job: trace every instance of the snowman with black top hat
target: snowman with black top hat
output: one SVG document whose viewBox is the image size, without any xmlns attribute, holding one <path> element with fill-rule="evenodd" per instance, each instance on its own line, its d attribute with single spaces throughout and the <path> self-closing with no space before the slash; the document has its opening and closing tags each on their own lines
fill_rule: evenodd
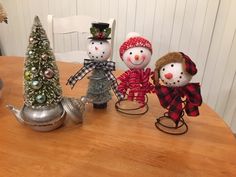
<svg viewBox="0 0 236 177">
<path fill-rule="evenodd" d="M 109 28 L 109 23 L 92 23 L 90 30 L 92 37 L 89 37 L 90 41 L 88 45 L 87 52 L 90 59 L 84 59 L 84 66 L 74 75 L 69 78 L 67 83 L 73 88 L 77 81 L 82 79 L 86 74 L 92 71 L 92 73 L 89 77 L 90 80 L 89 83 L 86 97 L 91 100 L 93 104 L 93 108 L 102 109 L 107 107 L 107 103 L 111 98 L 111 88 L 119 100 L 123 98 L 123 96 L 117 89 L 117 83 L 116 79 L 112 73 L 115 69 L 115 62 L 108 60 L 111 55 L 112 50 L 111 45 L 108 40 L 111 39 L 109 36 L 111 32 L 111 28 Z"/>
</svg>

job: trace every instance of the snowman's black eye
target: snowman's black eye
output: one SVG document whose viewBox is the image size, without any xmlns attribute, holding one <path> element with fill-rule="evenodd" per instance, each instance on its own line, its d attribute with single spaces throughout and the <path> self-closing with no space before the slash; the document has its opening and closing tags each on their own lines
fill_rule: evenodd
<svg viewBox="0 0 236 177">
<path fill-rule="evenodd" d="M 178 83 L 181 81 L 177 80 Z"/>
<path fill-rule="evenodd" d="M 94 44 L 94 42 L 91 43 Z"/>
<path fill-rule="evenodd" d="M 88 53 L 91 54 L 91 52 Z"/>
<path fill-rule="evenodd" d="M 130 55 L 132 55 L 132 52 L 130 52 Z"/>
<path fill-rule="evenodd" d="M 183 74 L 183 72 L 180 73 Z"/>
<path fill-rule="evenodd" d="M 94 56 L 91 57 L 94 58 Z"/>
<path fill-rule="evenodd" d="M 174 67 L 174 64 L 171 64 L 171 67 Z"/>
<path fill-rule="evenodd" d="M 105 54 L 105 52 L 102 53 Z"/>
<path fill-rule="evenodd" d="M 99 43 L 102 45 L 102 42 Z"/>
<path fill-rule="evenodd" d="M 143 50 L 140 50 L 141 53 L 143 53 Z"/>
<path fill-rule="evenodd" d="M 103 56 L 100 57 L 103 58 Z"/>
<path fill-rule="evenodd" d="M 163 68 L 162 71 L 165 71 L 165 68 Z"/>
</svg>

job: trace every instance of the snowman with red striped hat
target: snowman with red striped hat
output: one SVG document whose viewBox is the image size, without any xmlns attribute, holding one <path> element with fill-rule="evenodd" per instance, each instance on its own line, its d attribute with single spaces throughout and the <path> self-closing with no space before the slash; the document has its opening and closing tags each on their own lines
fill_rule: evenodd
<svg viewBox="0 0 236 177">
<path fill-rule="evenodd" d="M 146 38 L 141 36 L 138 33 L 132 32 L 128 34 L 126 39 L 121 46 L 119 52 L 120 52 L 120 56 L 122 60 L 126 65 L 130 69 L 118 77 L 119 84 L 117 89 L 124 95 L 127 100 L 132 101 L 139 102 L 140 108 L 146 106 L 147 102 L 146 94 L 149 93 L 154 92 L 154 86 L 149 80 L 153 73 L 150 68 L 145 68 L 150 62 L 152 54 L 152 46 L 150 42 Z"/>
<path fill-rule="evenodd" d="M 150 42 L 146 39 L 138 34 L 139 33 L 132 32 L 128 34 L 125 42 L 121 45 L 120 50 L 120 56 L 121 58 L 129 69 L 144 69 L 149 63 L 151 59 L 152 51 L 152 46 Z"/>
</svg>

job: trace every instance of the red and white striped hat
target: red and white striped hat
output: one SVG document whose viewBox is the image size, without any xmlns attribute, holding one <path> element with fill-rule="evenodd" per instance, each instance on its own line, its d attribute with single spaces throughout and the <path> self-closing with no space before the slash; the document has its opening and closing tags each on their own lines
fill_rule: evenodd
<svg viewBox="0 0 236 177">
<path fill-rule="evenodd" d="M 121 46 L 119 50 L 121 59 L 123 60 L 123 55 L 125 52 L 127 50 L 131 48 L 138 47 L 144 47 L 150 50 L 151 54 L 152 52 L 152 46 L 150 42 L 146 39 L 138 34 L 139 33 L 132 33 L 134 32 L 127 34 L 128 38 Z"/>
</svg>

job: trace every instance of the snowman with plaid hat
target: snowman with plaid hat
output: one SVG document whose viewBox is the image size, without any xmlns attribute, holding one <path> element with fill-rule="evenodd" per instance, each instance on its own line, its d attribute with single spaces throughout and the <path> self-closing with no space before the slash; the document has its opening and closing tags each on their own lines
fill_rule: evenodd
<svg viewBox="0 0 236 177">
<path fill-rule="evenodd" d="M 190 83 L 193 76 L 197 73 L 197 69 L 195 63 L 185 54 L 181 52 L 172 52 L 165 55 L 158 60 L 157 59 L 154 75 L 154 81 L 157 95 L 159 99 L 161 105 L 168 110 L 167 115 L 169 117 L 175 122 L 177 126 L 183 114 L 184 109 L 188 116 L 198 116 L 199 112 L 198 107 L 202 104 L 202 99 L 200 91 L 200 83 Z"/>
</svg>

